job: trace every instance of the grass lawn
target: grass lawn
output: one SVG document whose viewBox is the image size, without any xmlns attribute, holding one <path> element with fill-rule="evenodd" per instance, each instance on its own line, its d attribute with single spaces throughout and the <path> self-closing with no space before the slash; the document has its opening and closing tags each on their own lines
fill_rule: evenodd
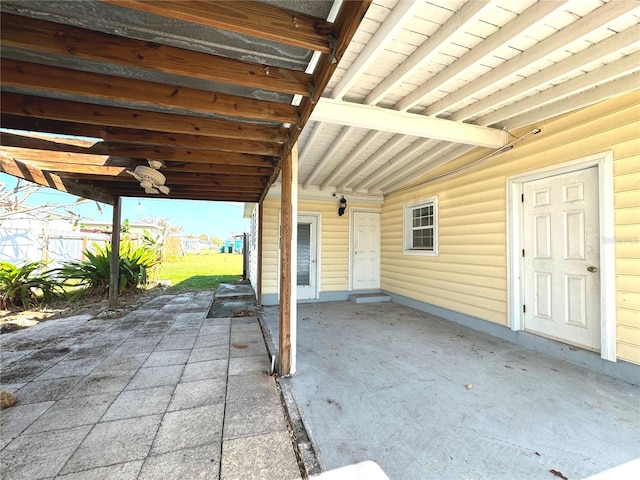
<svg viewBox="0 0 640 480">
<path fill-rule="evenodd" d="M 172 283 L 169 292 L 178 292 L 200 290 L 214 290 L 222 283 L 232 283 L 241 279 L 243 258 L 241 254 L 224 254 L 216 251 L 203 251 L 195 253 L 190 253 L 173 261 L 163 261 L 159 267 L 159 272 L 153 276 L 159 280 L 168 280 Z"/>
</svg>

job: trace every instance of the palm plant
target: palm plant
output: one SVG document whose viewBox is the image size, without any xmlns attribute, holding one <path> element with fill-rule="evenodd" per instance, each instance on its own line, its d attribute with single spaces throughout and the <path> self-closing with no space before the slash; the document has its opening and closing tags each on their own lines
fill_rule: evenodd
<svg viewBox="0 0 640 480">
<path fill-rule="evenodd" d="M 38 295 L 40 294 L 45 303 L 50 303 L 56 290 L 62 292 L 62 288 L 54 279 L 51 271 L 45 270 L 47 263 L 43 261 L 25 261 L 23 264 L 19 265 L 4 261 L 0 261 L 0 306 L 4 308 L 21 306 L 22 308 L 26 309 L 38 302 Z"/>
<path fill-rule="evenodd" d="M 59 270 L 59 276 L 68 281 L 73 281 L 77 285 L 85 286 L 92 291 L 106 291 L 109 287 L 111 268 L 110 262 L 111 252 L 111 244 L 106 244 L 102 246 L 94 242 L 91 249 L 86 249 L 84 253 L 86 260 L 66 262 Z M 120 247 L 119 270 L 119 283 L 118 288 L 120 292 L 128 288 L 134 288 L 147 282 L 147 270 L 159 262 L 156 251 L 143 247 L 136 247 L 128 240 L 122 240 Z"/>
</svg>

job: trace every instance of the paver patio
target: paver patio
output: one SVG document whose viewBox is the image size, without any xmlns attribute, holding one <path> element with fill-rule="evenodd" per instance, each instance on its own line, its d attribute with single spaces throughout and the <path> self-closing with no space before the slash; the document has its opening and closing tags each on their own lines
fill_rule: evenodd
<svg viewBox="0 0 640 480">
<path fill-rule="evenodd" d="M 206 318 L 212 299 L 212 293 L 202 292 L 158 297 L 123 317 L 116 319 L 95 319 L 86 315 L 51 321 L 0 337 L 2 389 L 17 393 L 19 402 L 1 413 L 0 450 L 2 478 L 6 480 L 73 479 L 257 479 L 289 480 L 301 477 L 288 431 L 274 378 L 267 375 L 269 361 L 257 317 Z"/>
</svg>

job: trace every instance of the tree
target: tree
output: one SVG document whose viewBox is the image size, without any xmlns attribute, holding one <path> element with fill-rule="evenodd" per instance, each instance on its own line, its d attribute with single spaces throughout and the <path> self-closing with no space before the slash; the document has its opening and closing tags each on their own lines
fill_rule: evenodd
<svg viewBox="0 0 640 480">
<path fill-rule="evenodd" d="M 66 220 L 73 224 L 75 229 L 81 222 L 82 217 L 70 208 L 74 206 L 91 200 L 80 198 L 72 202 L 61 204 L 47 202 L 36 205 L 31 205 L 28 201 L 33 195 L 42 191 L 46 188 L 21 179 L 17 179 L 15 186 L 11 187 L 0 179 L 0 220 L 16 218 L 28 218 L 42 220 Z M 101 208 L 99 203 L 95 202 L 98 209 L 101 213 Z"/>
<path fill-rule="evenodd" d="M 211 243 L 217 246 L 221 246 L 225 243 L 224 242 L 220 237 L 214 236 L 210 236 L 209 239 Z"/>
<path fill-rule="evenodd" d="M 142 216 L 138 218 L 138 222 L 146 224 L 156 225 L 162 228 L 166 235 L 179 235 L 182 233 L 183 227 L 179 225 L 175 225 L 170 223 L 168 219 L 154 216 L 153 214 L 148 216 Z"/>
</svg>

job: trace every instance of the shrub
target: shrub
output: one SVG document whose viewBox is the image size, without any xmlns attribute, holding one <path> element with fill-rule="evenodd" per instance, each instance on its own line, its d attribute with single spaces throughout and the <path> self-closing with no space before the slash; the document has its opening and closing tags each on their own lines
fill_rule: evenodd
<svg viewBox="0 0 640 480">
<path fill-rule="evenodd" d="M 111 245 L 107 243 L 103 246 L 93 242 L 91 250 L 87 249 L 84 253 L 86 260 L 69 262 L 65 263 L 63 267 L 59 269 L 59 276 L 68 281 L 74 281 L 76 285 L 87 286 L 90 290 L 107 291 L 110 280 L 110 267 Z M 134 288 L 147 282 L 147 270 L 159 262 L 156 251 L 145 247 L 136 247 L 128 240 L 123 240 L 120 245 L 119 274 L 119 283 L 118 288 L 120 292 L 129 288 Z"/>
<path fill-rule="evenodd" d="M 38 303 L 38 295 L 40 294 L 45 303 L 51 302 L 53 295 L 56 290 L 62 292 L 61 286 L 57 283 L 53 277 L 52 271 L 44 271 L 47 263 L 42 261 L 27 261 L 20 265 L 15 265 L 9 262 L 4 261 L 0 261 L 0 306 L 4 308 L 20 306 L 25 309 Z"/>
</svg>

